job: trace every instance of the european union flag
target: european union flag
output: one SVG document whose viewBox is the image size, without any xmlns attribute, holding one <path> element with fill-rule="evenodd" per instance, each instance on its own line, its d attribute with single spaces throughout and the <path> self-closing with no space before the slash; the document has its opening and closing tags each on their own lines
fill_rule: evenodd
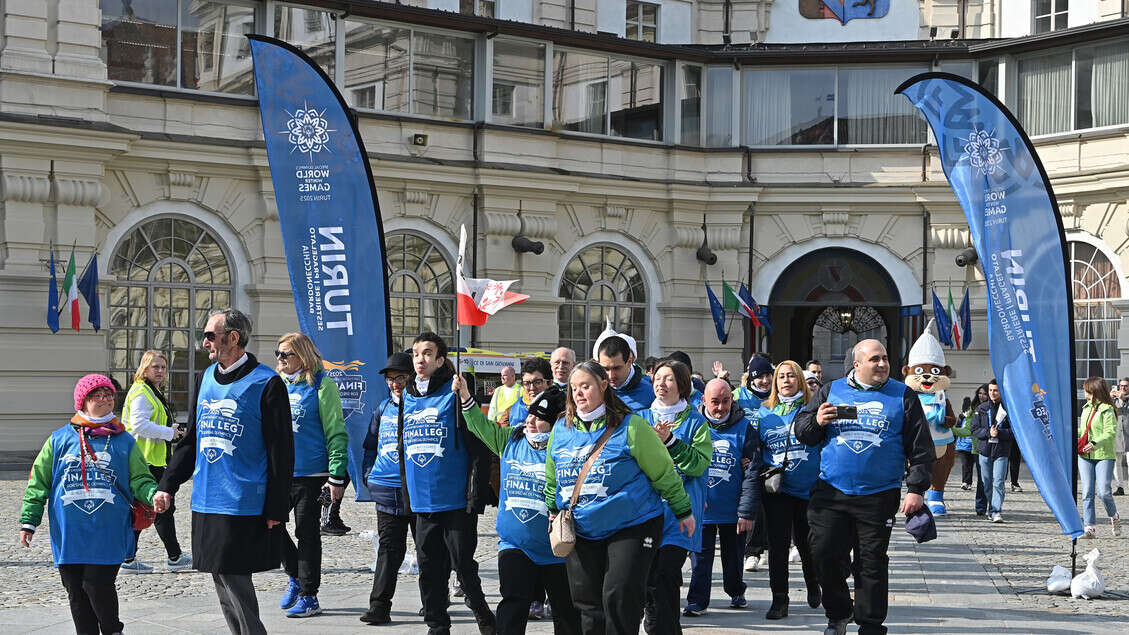
<svg viewBox="0 0 1129 635">
<path fill-rule="evenodd" d="M 727 336 L 725 332 L 725 315 L 723 307 L 714 293 L 707 283 L 706 288 L 708 298 L 717 336 L 721 344 L 726 344 L 727 340 Z"/>
</svg>

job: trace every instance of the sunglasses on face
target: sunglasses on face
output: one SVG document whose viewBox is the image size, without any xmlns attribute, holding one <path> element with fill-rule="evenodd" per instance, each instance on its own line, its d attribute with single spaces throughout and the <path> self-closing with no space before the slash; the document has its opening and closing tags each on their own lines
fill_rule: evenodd
<svg viewBox="0 0 1129 635">
<path fill-rule="evenodd" d="M 218 334 L 216 332 L 208 331 L 203 331 L 203 340 L 210 342 L 215 342 Z M 225 335 L 231 331 L 225 331 L 219 336 Z"/>
<path fill-rule="evenodd" d="M 274 352 L 275 356 L 280 360 L 284 361 L 289 358 L 298 354 L 295 352 L 285 352 L 276 349 Z"/>
</svg>

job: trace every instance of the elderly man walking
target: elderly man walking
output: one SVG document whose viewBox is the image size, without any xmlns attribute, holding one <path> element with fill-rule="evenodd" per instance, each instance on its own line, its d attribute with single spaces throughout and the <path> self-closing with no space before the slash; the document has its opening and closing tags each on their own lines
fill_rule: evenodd
<svg viewBox="0 0 1129 635">
<path fill-rule="evenodd" d="M 209 316 L 201 344 L 213 362 L 196 380 L 197 403 L 190 409 L 187 432 L 174 451 L 153 501 L 158 514 L 168 508 L 180 485 L 192 477 L 192 540 L 197 570 L 211 573 L 225 619 L 232 634 L 255 635 L 266 633 L 260 618 L 251 574 L 280 567 L 281 547 L 288 515 L 294 456 L 291 410 L 286 387 L 278 374 L 246 351 L 252 324 L 246 315 L 236 309 L 224 309 Z"/>
<path fill-rule="evenodd" d="M 828 624 L 824 635 L 843 635 L 853 616 L 861 635 L 886 634 L 884 623 L 888 607 L 888 546 L 899 505 L 902 479 L 908 460 L 907 493 L 899 508 L 907 516 L 923 506 L 922 494 L 929 487 L 935 450 L 917 394 L 903 383 L 889 378 L 889 361 L 885 347 L 876 340 L 864 340 L 855 345 L 853 370 L 845 377 L 826 384 L 795 419 L 795 436 L 808 446 L 821 446 L 819 478 L 812 487 L 808 510 L 812 553 L 816 562 Z M 853 604 L 846 581 L 850 549 L 855 551 L 855 600 Z"/>
</svg>

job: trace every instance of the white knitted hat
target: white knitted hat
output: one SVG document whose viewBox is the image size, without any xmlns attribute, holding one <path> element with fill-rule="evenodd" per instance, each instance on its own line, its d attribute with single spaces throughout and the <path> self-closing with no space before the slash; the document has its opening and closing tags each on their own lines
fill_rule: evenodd
<svg viewBox="0 0 1129 635">
<path fill-rule="evenodd" d="M 940 341 L 933 333 L 935 326 L 935 320 L 931 318 L 924 331 L 910 349 L 907 361 L 909 366 L 923 365 L 927 364 L 941 367 L 946 365 L 944 353 Z"/>
<path fill-rule="evenodd" d="M 592 355 L 592 359 L 599 359 L 599 349 L 604 340 L 613 336 L 622 338 L 626 342 L 634 357 L 638 358 L 636 342 L 634 338 L 626 334 L 616 332 L 611 325 L 610 319 L 607 319 L 605 330 L 598 336 L 595 342 Z"/>
</svg>

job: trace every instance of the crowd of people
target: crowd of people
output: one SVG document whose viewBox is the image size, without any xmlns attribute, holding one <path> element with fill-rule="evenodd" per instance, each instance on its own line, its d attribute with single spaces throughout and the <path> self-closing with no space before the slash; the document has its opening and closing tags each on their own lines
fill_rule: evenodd
<svg viewBox="0 0 1129 635">
<path fill-rule="evenodd" d="M 409 350 L 392 354 L 381 371 L 390 394 L 372 413 L 360 473 L 374 505 L 379 546 L 369 603 L 359 620 L 371 625 L 391 624 L 398 573 L 414 537 L 422 620 L 431 634 L 450 633 L 450 574 L 482 633 L 524 633 L 529 619 L 550 615 L 557 633 L 681 633 L 681 621 L 708 614 L 716 553 L 730 609 L 748 608 L 743 571 L 767 567 L 772 600 L 763 618 L 777 621 L 789 617 L 789 560 L 799 558 L 808 607 L 824 609 L 828 635 L 843 634 L 852 620 L 863 634 L 884 633 L 888 602 L 888 547 L 897 514 L 912 515 L 922 508 L 938 453 L 918 392 L 892 377 L 886 348 L 874 339 L 857 343 L 848 375 L 824 383 L 822 365 L 753 355 L 737 380 L 718 361 L 708 382 L 681 351 L 638 362 L 635 339 L 609 329 L 599 336 L 587 360 L 564 347 L 505 371 L 484 412 L 470 377 L 456 372 L 446 341 L 434 333 L 420 333 Z M 75 416 L 48 438 L 31 471 L 21 514 L 20 540 L 27 545 L 48 510 L 52 548 L 78 633 L 122 632 L 115 582 L 118 573 L 153 570 L 136 558 L 137 537 L 150 520 L 165 547 L 169 570 L 211 572 L 222 613 L 233 634 L 265 633 L 251 574 L 283 567 L 290 580 L 278 604 L 289 618 L 320 614 L 321 535 L 343 533 L 337 510 L 348 483 L 348 451 L 340 395 L 311 339 L 297 332 L 278 339 L 273 369 L 247 351 L 251 321 L 239 310 L 225 309 L 210 315 L 201 342 L 213 364 L 196 378 L 196 398 L 181 428 L 162 389 L 169 361 L 158 351 L 146 351 L 116 418 L 116 388 L 106 375 L 82 377 L 74 389 Z M 1101 500 L 1116 535 L 1121 530 L 1113 496 L 1123 491 L 1129 411 L 1129 378 L 1112 391 L 1103 379 L 1087 380 L 1078 447 L 1086 537 L 1096 536 L 1094 500 Z M 954 430 L 964 490 L 976 489 L 976 513 L 1002 523 L 1005 482 L 1017 443 L 995 379 L 965 399 Z M 495 505 L 500 603 L 488 604 L 475 558 L 481 513 Z M 191 553 L 181 550 L 173 519 L 176 491 L 191 478 Z M 689 558 L 691 574 L 683 597 L 683 568 Z M 294 539 L 284 527 L 293 516 Z"/>
</svg>

